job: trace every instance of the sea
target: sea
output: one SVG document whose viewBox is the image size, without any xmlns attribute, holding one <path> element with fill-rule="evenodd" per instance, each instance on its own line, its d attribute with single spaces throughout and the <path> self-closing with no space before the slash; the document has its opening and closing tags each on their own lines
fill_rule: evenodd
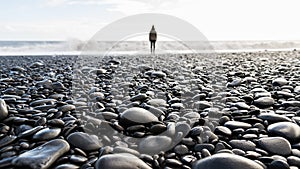
<svg viewBox="0 0 300 169">
<path fill-rule="evenodd" d="M 75 40 L 69 40 L 65 41 L 0 41 L 0 56 L 15 56 L 57 55 L 77 55 L 89 53 L 102 54 L 122 55 L 149 54 L 150 51 L 149 46 L 149 42 L 145 41 L 132 41 L 110 42 L 95 42 Z M 279 40 L 281 41 L 215 41 L 196 43 L 198 42 L 188 43 L 190 42 L 168 41 L 158 41 L 156 45 L 156 54 L 165 53 L 189 53 L 214 52 L 218 53 L 227 52 L 252 52 L 275 51 L 287 51 L 300 50 L 300 41 L 285 41 Z"/>
</svg>

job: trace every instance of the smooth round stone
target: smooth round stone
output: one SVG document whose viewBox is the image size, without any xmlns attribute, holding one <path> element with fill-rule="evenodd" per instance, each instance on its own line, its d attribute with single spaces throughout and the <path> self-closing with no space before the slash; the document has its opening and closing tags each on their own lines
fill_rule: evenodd
<svg viewBox="0 0 300 169">
<path fill-rule="evenodd" d="M 261 113 L 261 114 L 257 116 L 259 118 L 263 120 L 268 120 L 270 122 L 278 122 L 287 121 L 291 121 L 289 118 L 283 115 L 276 114 L 270 113 Z"/>
<path fill-rule="evenodd" d="M 95 165 L 95 168 L 98 169 L 151 169 L 151 167 L 149 166 L 143 161 L 137 157 L 131 154 L 123 153 L 119 153 L 121 154 L 110 154 L 102 156 L 98 159 Z"/>
<path fill-rule="evenodd" d="M 0 99 L 0 120 L 1 120 L 5 119 L 8 115 L 8 111 L 6 103 L 4 100 L 5 99 Z"/>
<path fill-rule="evenodd" d="M 44 66 L 44 63 L 39 61 L 37 62 L 35 62 L 30 65 L 30 68 L 35 68 Z"/>
<path fill-rule="evenodd" d="M 16 136 L 8 135 L 0 139 L 0 148 L 1 148 L 10 144 L 14 142 L 17 138 Z"/>
<path fill-rule="evenodd" d="M 164 136 L 149 136 L 145 138 L 140 142 L 138 147 L 139 151 L 140 152 L 142 153 L 151 155 L 159 153 L 161 151 L 165 151 L 169 150 L 171 145 L 172 145 L 172 140 L 170 137 Z"/>
<path fill-rule="evenodd" d="M 66 112 L 71 111 L 76 109 L 77 108 L 73 105 L 71 105 L 67 104 L 69 105 L 65 105 L 60 108 L 60 109 L 62 112 Z"/>
<path fill-rule="evenodd" d="M 140 94 L 136 95 L 130 98 L 130 101 L 134 102 L 135 101 L 142 101 L 147 99 L 148 98 L 147 94 Z"/>
<path fill-rule="evenodd" d="M 183 145 L 178 145 L 174 148 L 174 152 L 180 155 L 183 155 L 188 153 L 189 152 L 189 148 L 188 150 L 187 146 Z"/>
<path fill-rule="evenodd" d="M 18 134 L 18 137 L 21 138 L 30 136 L 34 134 L 40 130 L 44 128 L 41 126 L 37 126 L 33 128 L 31 128 L 25 131 Z"/>
<path fill-rule="evenodd" d="M 286 162 L 282 160 L 275 160 L 271 162 L 268 168 L 269 169 L 290 169 L 290 168 L 287 162 Z"/>
<path fill-rule="evenodd" d="M 288 164 L 291 166 L 295 166 L 300 167 L 300 158 L 295 156 L 289 156 L 287 159 Z"/>
<path fill-rule="evenodd" d="M 258 106 L 259 107 L 267 107 L 271 106 L 275 104 L 275 100 L 273 98 L 269 97 L 261 97 L 255 100 L 254 101 L 254 105 Z"/>
<path fill-rule="evenodd" d="M 153 71 L 151 74 L 152 77 L 165 78 L 166 76 L 167 75 L 163 72 L 159 71 Z"/>
<path fill-rule="evenodd" d="M 225 123 L 224 126 L 229 128 L 230 129 L 235 129 L 240 128 L 247 129 L 251 127 L 251 124 L 245 123 L 246 122 L 233 121 L 229 121 Z"/>
<path fill-rule="evenodd" d="M 213 152 L 215 150 L 215 146 L 212 144 L 205 143 L 203 144 L 196 144 L 194 147 L 194 151 L 199 152 L 200 152 L 204 149 L 209 150 L 207 151 Z"/>
<path fill-rule="evenodd" d="M 153 122 L 157 122 L 158 120 L 158 118 L 153 114 L 147 110 L 146 110 L 142 108 L 135 107 L 125 110 L 122 114 L 121 112 L 120 118 L 120 122 L 125 125 L 138 124 L 145 124 Z"/>
<path fill-rule="evenodd" d="M 200 114 L 196 112 L 190 112 L 183 115 L 183 117 L 186 117 L 188 119 L 193 119 L 197 120 L 200 119 Z"/>
<path fill-rule="evenodd" d="M 230 146 L 232 146 L 234 148 L 240 149 L 244 151 L 251 151 L 255 150 L 256 146 L 255 143 L 251 142 L 253 141 L 243 140 L 233 140 L 229 141 Z"/>
<path fill-rule="evenodd" d="M 264 169 L 262 166 L 255 162 L 251 160 L 244 157 L 227 153 L 219 153 L 203 159 L 199 160 L 195 162 L 192 168 L 195 169 Z"/>
<path fill-rule="evenodd" d="M 160 109 L 150 105 L 144 104 L 144 108 L 153 114 L 157 117 L 160 117 L 161 115 L 165 115 L 164 111 L 163 111 Z"/>
<path fill-rule="evenodd" d="M 151 125 L 150 131 L 155 134 L 159 133 L 163 133 L 161 132 L 166 131 L 167 127 L 166 125 L 162 124 L 157 124 L 152 126 Z"/>
<path fill-rule="evenodd" d="M 109 121 L 109 120 L 113 119 L 117 119 L 118 118 L 118 114 L 110 112 L 106 112 L 108 111 L 104 112 L 97 113 L 97 116 L 103 117 L 104 119 Z"/>
<path fill-rule="evenodd" d="M 34 134 L 33 137 L 34 140 L 49 140 L 55 138 L 60 134 L 61 130 L 60 128 L 48 129 L 50 128 L 47 128 L 43 129 Z"/>
<path fill-rule="evenodd" d="M 172 106 L 171 107 L 175 109 L 184 109 L 184 107 L 183 103 L 174 103 L 170 105 Z"/>
<path fill-rule="evenodd" d="M 58 165 L 58 166 L 54 168 L 57 169 L 78 169 L 79 167 L 79 166 L 72 164 L 60 164 L 62 165 Z"/>
<path fill-rule="evenodd" d="M 166 100 L 162 99 L 152 99 L 148 101 L 147 104 L 157 107 L 162 107 L 160 106 L 164 107 L 168 106 L 168 103 L 167 105 Z"/>
<path fill-rule="evenodd" d="M 76 163 L 83 163 L 88 160 L 86 157 L 79 155 L 71 155 L 70 157 L 70 161 Z"/>
<path fill-rule="evenodd" d="M 289 82 L 284 78 L 277 78 L 272 81 L 273 86 L 283 86 L 288 84 Z"/>
<path fill-rule="evenodd" d="M 300 93 L 300 86 L 297 86 L 294 88 L 294 92 L 298 94 Z"/>
<path fill-rule="evenodd" d="M 118 146 L 114 148 L 113 147 L 113 152 L 111 152 L 115 154 L 122 153 L 127 153 L 137 156 L 137 157 L 140 156 L 140 153 L 137 151 L 133 149 L 125 147 Z"/>
<path fill-rule="evenodd" d="M 289 142 L 285 138 L 279 137 L 269 137 L 265 138 L 260 138 L 258 141 L 258 145 L 263 149 L 273 154 L 282 155 L 284 156 L 287 155 L 291 154 L 291 146 Z"/>
<path fill-rule="evenodd" d="M 296 141 L 300 139 L 300 128 L 297 124 L 290 122 L 277 122 L 279 123 L 275 123 L 268 126 L 267 130 L 272 134 L 280 136 L 292 141 Z"/>
<path fill-rule="evenodd" d="M 48 142 L 47 142 L 42 145 L 24 153 L 15 158 L 12 162 L 12 165 L 18 168 L 22 168 L 41 169 L 47 169 L 59 158 L 64 154 L 69 151 L 70 147 L 68 143 L 64 140 L 60 139 L 55 139 L 57 140 L 52 140 Z"/>
<path fill-rule="evenodd" d="M 207 101 L 196 101 L 194 104 L 194 108 L 202 110 L 204 110 L 204 109 L 212 107 L 212 103 L 211 103 Z"/>
<path fill-rule="evenodd" d="M 40 100 L 36 100 L 31 102 L 30 105 L 31 106 L 37 106 L 45 104 L 52 104 L 58 101 L 54 99 L 42 99 Z"/>
<path fill-rule="evenodd" d="M 79 148 L 85 151 L 93 151 L 97 150 L 102 147 L 102 143 L 98 140 L 98 137 L 94 135 L 90 135 L 86 133 L 80 132 L 76 132 L 71 134 L 67 137 L 67 141 L 73 146 L 77 148 Z"/>
<path fill-rule="evenodd" d="M 52 126 L 63 127 L 65 123 L 63 120 L 59 119 L 51 119 L 53 120 L 49 120 L 48 123 L 51 127 Z"/>
<path fill-rule="evenodd" d="M 249 110 L 250 108 L 251 107 L 244 102 L 238 102 L 232 105 L 235 106 L 240 109 L 244 109 Z"/>
<path fill-rule="evenodd" d="M 215 129 L 214 133 L 218 135 L 220 135 L 231 136 L 232 132 L 230 129 L 224 126 L 217 126 Z"/>
<path fill-rule="evenodd" d="M 185 122 L 179 122 L 177 123 L 176 124 L 176 128 L 175 126 L 176 133 L 182 132 L 180 133 L 182 133 L 182 137 L 184 137 L 189 134 L 189 133 L 191 129 L 190 125 Z M 181 139 L 180 137 L 179 139 Z"/>
</svg>

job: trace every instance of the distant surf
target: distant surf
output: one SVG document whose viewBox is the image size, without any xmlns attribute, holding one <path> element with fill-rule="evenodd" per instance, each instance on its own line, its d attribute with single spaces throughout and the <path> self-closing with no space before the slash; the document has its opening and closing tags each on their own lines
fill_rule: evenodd
<svg viewBox="0 0 300 169">
<path fill-rule="evenodd" d="M 124 54 L 128 55 L 143 54 L 149 54 L 149 43 L 146 41 L 132 41 L 110 42 L 88 42 L 77 40 L 69 40 L 67 41 L 0 41 L 0 56 L 5 56 L 50 55 L 79 55 L 88 53 L 102 55 L 108 54 L 115 55 L 120 55 Z M 217 52 L 215 53 L 242 52 L 258 52 L 267 50 L 268 51 L 291 51 L 300 49 L 300 41 L 224 41 L 196 42 L 187 44 L 183 44 L 186 42 L 172 41 L 158 41 L 156 54 L 171 53 L 179 54 L 182 53 L 210 53 Z"/>
</svg>

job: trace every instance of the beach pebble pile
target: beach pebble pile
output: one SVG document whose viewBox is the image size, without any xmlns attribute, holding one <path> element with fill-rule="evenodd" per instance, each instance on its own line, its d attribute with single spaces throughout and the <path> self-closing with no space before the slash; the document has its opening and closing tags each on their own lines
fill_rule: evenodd
<svg viewBox="0 0 300 169">
<path fill-rule="evenodd" d="M 242 53 L 196 54 L 170 54 L 97 57 L 93 56 L 21 56 L 1 58 L 0 83 L 0 168 L 11 169 L 25 168 L 34 169 L 156 169 L 164 168 L 195 169 L 300 169 L 300 55 L 297 51 L 275 52 L 266 52 Z"/>
</svg>

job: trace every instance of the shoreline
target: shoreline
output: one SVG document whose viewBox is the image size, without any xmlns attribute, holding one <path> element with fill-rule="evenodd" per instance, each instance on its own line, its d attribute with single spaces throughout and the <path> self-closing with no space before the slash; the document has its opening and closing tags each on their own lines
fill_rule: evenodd
<svg viewBox="0 0 300 169">
<path fill-rule="evenodd" d="M 124 51 L 104 52 L 92 52 L 72 51 L 55 51 L 53 52 L 0 52 L 0 57 L 7 56 L 73 56 L 94 55 L 110 55 L 114 56 L 131 55 L 152 55 L 147 51 Z M 280 48 L 278 49 L 240 49 L 210 50 L 197 51 L 189 50 L 170 50 L 160 51 L 156 52 L 156 55 L 175 54 L 206 54 L 213 53 L 220 54 L 224 53 L 228 54 L 241 53 L 262 53 L 267 52 L 265 53 L 272 52 L 296 52 L 300 51 L 300 48 Z"/>
</svg>

